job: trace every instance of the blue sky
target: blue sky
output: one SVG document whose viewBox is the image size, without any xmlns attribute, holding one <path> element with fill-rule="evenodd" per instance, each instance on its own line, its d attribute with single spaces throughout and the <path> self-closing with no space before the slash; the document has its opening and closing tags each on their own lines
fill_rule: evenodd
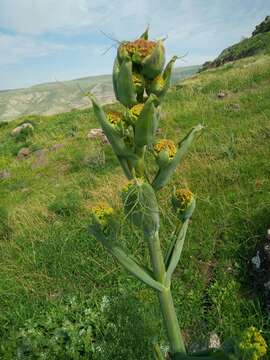
<svg viewBox="0 0 270 360">
<path fill-rule="evenodd" d="M 214 58 L 226 47 L 238 41 L 244 36 L 249 36 L 255 27 L 266 15 L 270 15 L 270 0 L 121 0 L 0 0 L 0 89 L 24 87 L 39 83 L 60 80 L 65 80 L 92 75 L 110 73 L 115 53 L 115 47 L 104 53 L 114 42 L 104 35 L 103 32 L 118 40 L 126 40 L 133 39 L 142 32 L 149 22 L 152 38 L 169 37 L 166 41 L 167 56 L 187 54 L 184 60 L 179 60 L 177 66 L 184 66 L 201 63 Z"/>
</svg>

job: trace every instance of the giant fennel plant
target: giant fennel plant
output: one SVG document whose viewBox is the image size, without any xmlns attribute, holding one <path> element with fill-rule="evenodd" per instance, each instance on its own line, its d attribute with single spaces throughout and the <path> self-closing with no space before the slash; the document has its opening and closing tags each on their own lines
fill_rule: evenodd
<svg viewBox="0 0 270 360">
<path fill-rule="evenodd" d="M 170 348 L 170 355 L 172 359 L 245 359 L 256 360 L 265 355 L 267 347 L 263 338 L 255 328 L 251 328 L 238 339 L 228 340 L 220 350 L 194 354 L 187 354 L 174 305 L 171 290 L 171 280 L 180 258 L 191 216 L 195 208 L 196 202 L 194 195 L 190 190 L 183 188 L 175 188 L 172 197 L 171 202 L 178 219 L 177 233 L 164 256 L 162 252 L 160 240 L 160 212 L 156 193 L 167 185 L 193 141 L 203 128 L 200 124 L 195 127 L 176 145 L 172 140 L 166 139 L 155 141 L 155 136 L 161 116 L 161 106 L 163 98 L 169 88 L 173 67 L 177 58 L 175 55 L 165 67 L 165 49 L 163 40 L 154 41 L 148 40 L 148 29 L 136 41 L 124 41 L 119 45 L 113 68 L 113 85 L 116 98 L 123 106 L 123 111 L 105 112 L 93 94 L 89 93 L 93 106 L 94 113 L 110 144 L 129 182 L 122 192 L 123 205 L 126 217 L 140 232 L 149 251 L 151 262 L 151 269 L 139 263 L 131 256 L 126 254 L 117 241 L 117 222 L 114 218 L 114 210 L 108 205 L 103 203 L 98 204 L 92 208 L 92 217 L 91 232 L 125 269 L 156 292 L 158 297 Z M 147 151 L 151 154 L 157 166 L 157 173 L 152 177 L 145 161 Z M 157 343 L 154 347 L 154 359 L 164 359 Z"/>
</svg>

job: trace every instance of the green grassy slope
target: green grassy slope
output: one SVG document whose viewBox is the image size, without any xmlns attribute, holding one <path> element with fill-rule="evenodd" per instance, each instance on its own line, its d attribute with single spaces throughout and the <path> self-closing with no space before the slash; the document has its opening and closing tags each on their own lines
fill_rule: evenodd
<svg viewBox="0 0 270 360">
<path fill-rule="evenodd" d="M 203 65 L 202 70 L 217 67 L 226 63 L 237 60 L 243 58 L 261 54 L 270 54 L 270 31 L 263 33 L 259 33 L 243 40 L 238 43 L 223 50 L 221 54 L 213 61 L 207 62 Z"/>
<path fill-rule="evenodd" d="M 124 228 L 118 238 L 129 251 L 136 251 L 136 257 L 147 262 L 143 244 L 126 227 L 121 209 L 120 190 L 126 182 L 109 146 L 87 138 L 88 130 L 98 126 L 90 108 L 49 117 L 32 116 L 31 120 L 35 128 L 34 134 L 25 140 L 15 141 L 9 133 L 20 121 L 16 121 L 0 127 L 0 169 L 10 170 L 11 178 L 0 181 L 0 338 L 2 337 L 2 356 L 8 358 L 9 338 L 14 337 L 20 327 L 25 326 L 27 318 L 31 329 L 41 320 L 51 327 L 55 317 L 72 317 L 71 323 L 79 321 L 74 300 L 68 309 L 63 305 L 70 296 L 76 299 L 77 304 L 82 304 L 87 299 L 91 316 L 92 331 L 88 338 L 92 345 L 90 359 L 149 359 L 151 334 L 157 334 L 163 343 L 165 338 L 159 319 L 158 307 L 154 296 L 142 285 L 126 274 L 88 233 L 89 208 L 99 200 L 106 200 L 119 210 L 119 218 Z M 174 177 L 174 182 L 187 186 L 198 195 L 197 208 L 190 227 L 181 262 L 173 278 L 173 291 L 178 315 L 188 344 L 208 336 L 213 330 L 222 338 L 236 334 L 248 326 L 254 325 L 263 330 L 266 338 L 270 341 L 269 324 L 258 295 L 253 293 L 247 269 L 248 261 L 263 238 L 270 218 L 270 145 L 270 56 L 261 56 L 243 60 L 193 76 L 169 92 L 163 108 L 164 116 L 160 127 L 164 129 L 162 136 L 178 140 L 194 125 L 202 122 L 206 128 Z M 173 183 L 170 188 L 160 193 L 159 198 L 162 207 L 163 219 L 162 232 L 164 249 L 173 228 L 173 216 L 168 199 Z M 26 160 L 16 160 L 18 150 L 26 145 L 33 152 Z M 37 149 L 49 150 L 38 163 Z M 228 95 L 221 99 L 217 95 L 221 89 Z M 64 144 L 57 150 L 51 150 L 54 144 Z M 65 322 L 63 326 L 66 330 L 71 322 Z M 104 311 L 104 300 L 109 303 Z"/>
</svg>

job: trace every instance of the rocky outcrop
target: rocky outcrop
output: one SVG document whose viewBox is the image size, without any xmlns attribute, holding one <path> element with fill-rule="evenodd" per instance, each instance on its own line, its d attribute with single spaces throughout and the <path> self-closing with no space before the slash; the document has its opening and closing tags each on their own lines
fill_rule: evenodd
<svg viewBox="0 0 270 360">
<path fill-rule="evenodd" d="M 0 170 L 0 180 L 4 180 L 9 178 L 11 177 L 11 173 L 7 170 Z"/>
<path fill-rule="evenodd" d="M 270 30 L 270 16 L 266 16 L 265 20 L 263 22 L 256 26 L 255 30 L 253 31 L 252 36 L 254 36 L 261 33 L 269 32 Z"/>
<path fill-rule="evenodd" d="M 34 128 L 32 124 L 27 122 L 25 123 L 24 123 L 12 130 L 11 135 L 15 137 L 19 136 L 22 132 L 26 131 L 29 132 L 33 132 Z"/>
<path fill-rule="evenodd" d="M 30 155 L 30 151 L 29 148 L 24 147 L 20 149 L 17 155 L 17 159 L 20 160 L 21 160 L 28 157 Z"/>
</svg>

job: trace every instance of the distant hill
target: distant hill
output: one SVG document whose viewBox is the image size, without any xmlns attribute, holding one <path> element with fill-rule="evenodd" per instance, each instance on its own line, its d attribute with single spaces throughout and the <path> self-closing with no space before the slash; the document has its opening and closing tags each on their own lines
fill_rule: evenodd
<svg viewBox="0 0 270 360">
<path fill-rule="evenodd" d="M 0 92 L 0 121 L 6 121 L 15 119 L 23 115 L 37 114 L 48 115 L 52 115 L 57 113 L 69 111 L 72 109 L 81 109 L 89 106 L 89 100 L 83 96 L 83 93 L 90 90 L 94 92 L 103 103 L 110 103 L 113 99 L 113 94 L 110 74 L 98 76 L 88 77 L 69 81 L 46 83 L 22 89 L 10 90 Z"/>
<path fill-rule="evenodd" d="M 231 46 L 222 51 L 222 52 L 214 61 L 210 61 L 203 64 L 201 71 L 206 70 L 204 69 L 214 68 L 229 62 L 239 59 L 260 54 L 266 54 L 270 53 L 270 16 L 267 16 L 264 21 L 257 26 L 253 32 L 251 37 L 243 40 L 238 43 Z"/>
<path fill-rule="evenodd" d="M 0 121 L 9 121 L 17 118 L 23 115 L 37 114 L 46 115 L 51 115 L 59 113 L 67 112 L 73 109 L 83 109 L 90 106 L 89 99 L 83 96 L 86 91 L 92 91 L 102 103 L 110 103 L 115 101 L 112 84 L 111 75 L 101 75 L 99 76 L 92 76 L 69 81 L 47 83 L 33 86 L 28 88 L 12 90 L 0 91 Z M 186 67 L 180 67 L 175 69 L 173 79 L 173 83 L 186 78 L 198 71 L 199 66 L 190 66 Z"/>
</svg>

